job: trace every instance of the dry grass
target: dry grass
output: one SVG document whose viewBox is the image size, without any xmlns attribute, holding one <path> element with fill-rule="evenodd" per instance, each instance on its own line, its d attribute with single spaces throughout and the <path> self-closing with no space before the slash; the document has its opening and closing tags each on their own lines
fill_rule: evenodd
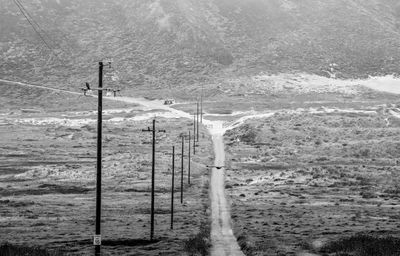
<svg viewBox="0 0 400 256">
<path fill-rule="evenodd" d="M 31 245 L 40 246 L 47 249 L 66 248 L 65 252 L 69 255 L 90 255 L 93 249 L 90 239 L 94 228 L 95 184 L 95 142 L 94 138 L 95 124 L 84 125 L 78 129 L 55 124 L 37 126 L 33 125 L 15 125 L 2 127 L 0 137 L 5 141 L 0 149 L 3 164 L 16 170 L 0 177 L 0 213 L 2 220 L 0 242 L 10 241 L 14 244 L 22 244 L 29 240 Z M 176 158 L 175 216 L 174 230 L 170 230 L 170 215 L 171 154 L 172 145 L 180 146 L 179 134 L 183 127 L 192 127 L 189 121 L 178 119 L 164 120 L 159 118 L 159 127 L 167 130 L 167 135 L 158 137 L 157 147 L 155 213 L 155 238 L 157 243 L 147 244 L 150 227 L 150 207 L 151 145 L 145 143 L 151 140 L 151 135 L 139 133 L 139 129 L 147 127 L 152 121 L 117 123 L 107 123 L 104 128 L 103 195 L 102 225 L 104 248 L 104 255 L 181 255 L 184 251 L 184 241 L 197 233 L 200 223 L 209 217 L 204 209 L 208 204 L 208 173 L 205 166 L 209 161 L 212 144 L 207 136 L 200 143 L 196 155 L 192 156 L 191 185 L 187 185 L 187 158 L 184 162 L 184 196 L 183 204 L 179 203 L 180 158 Z M 10 132 L 19 136 L 9 136 Z M 24 156 L 23 162 L 20 155 Z"/>
<path fill-rule="evenodd" d="M 0 246 L 0 255 L 3 256 L 65 256 L 65 254 L 60 251 L 49 251 L 41 248 L 35 247 L 27 247 L 18 245 L 14 245 L 7 243 L 6 243 Z"/>
<path fill-rule="evenodd" d="M 228 154 L 227 158 L 231 171 L 227 173 L 227 190 L 232 199 L 232 217 L 238 241 L 246 255 L 293 255 L 306 248 L 299 247 L 299 243 L 314 243 L 316 238 L 334 241 L 344 234 L 350 238 L 331 245 L 337 247 L 341 245 L 344 249 L 329 248 L 330 255 L 350 255 L 355 256 L 374 255 L 398 255 L 396 239 L 382 238 L 382 236 L 398 236 L 397 223 L 398 188 L 399 165 L 394 164 L 398 154 L 398 146 L 395 138 L 398 134 L 398 124 L 392 123 L 386 128 L 384 118 L 381 114 L 361 115 L 333 113 L 316 115 L 308 114 L 278 114 L 268 119 L 252 121 L 226 134 Z M 242 139 L 256 130 L 257 144 Z M 360 232 L 379 235 L 378 237 L 357 236 Z M 356 151 L 361 153 L 356 156 L 352 153 Z M 315 146 L 316 141 L 320 141 L 319 146 Z M 352 243 L 358 248 L 351 248 Z"/>
<path fill-rule="evenodd" d="M 209 254 L 209 250 L 211 246 L 210 237 L 210 235 L 211 229 L 209 221 L 208 223 L 204 223 L 201 225 L 199 233 L 185 241 L 184 247 L 186 252 L 191 256 L 196 256 L 198 255 L 205 256 Z"/>
<path fill-rule="evenodd" d="M 321 249 L 321 253 L 336 253 L 336 255 L 347 256 L 353 255 L 360 256 L 398 256 L 400 253 L 400 238 L 396 237 L 389 236 L 381 237 L 370 235 L 362 234 L 358 234 L 353 236 L 345 238 L 329 243 Z"/>
</svg>

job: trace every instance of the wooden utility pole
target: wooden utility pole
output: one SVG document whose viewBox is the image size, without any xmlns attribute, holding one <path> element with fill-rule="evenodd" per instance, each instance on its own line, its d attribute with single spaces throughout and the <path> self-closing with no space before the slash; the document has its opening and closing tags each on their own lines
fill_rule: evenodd
<svg viewBox="0 0 400 256">
<path fill-rule="evenodd" d="M 175 174 L 175 146 L 173 146 L 172 149 L 172 175 L 171 192 L 171 224 L 170 228 L 173 229 L 174 215 L 174 192 Z"/>
<path fill-rule="evenodd" d="M 101 256 L 101 244 L 102 240 L 101 233 L 101 223 L 102 203 L 101 205 L 102 197 L 102 111 L 103 91 L 116 90 L 109 88 L 103 88 L 103 75 L 104 67 L 103 62 L 99 62 L 98 81 L 98 88 L 91 88 L 88 82 L 85 83 L 85 87 L 82 90 L 85 96 L 86 96 L 94 90 L 98 90 L 98 108 L 97 131 L 97 156 L 96 167 L 97 171 L 96 176 L 96 206 L 95 229 L 95 234 L 93 238 L 93 243 L 95 247 L 95 256 Z M 108 66 L 111 67 L 111 61 L 108 61 Z"/>
<path fill-rule="evenodd" d="M 155 123 L 156 125 L 156 121 L 154 118 L 153 123 L 153 128 L 148 127 L 148 129 L 144 129 L 141 131 L 146 132 L 152 132 L 152 168 L 151 187 L 151 216 L 150 235 L 151 242 L 154 238 L 154 209 L 155 189 L 155 154 L 156 134 L 156 130 Z M 165 130 L 160 130 L 157 132 L 165 132 Z"/>
<path fill-rule="evenodd" d="M 202 84 L 201 94 L 200 109 L 200 114 L 201 118 L 200 121 L 202 125 L 203 123 L 203 87 L 204 87 Z"/>
<path fill-rule="evenodd" d="M 193 134 L 194 137 L 193 142 L 193 153 L 195 156 L 196 152 L 196 148 L 195 150 L 196 144 L 196 139 L 195 141 L 196 131 L 196 115 L 194 112 L 193 117 L 193 131 L 194 129 Z"/>
<path fill-rule="evenodd" d="M 189 129 L 189 136 L 188 140 L 189 138 L 188 149 L 188 183 L 190 186 L 190 182 L 191 168 L 191 133 Z"/>
<path fill-rule="evenodd" d="M 151 229 L 150 240 L 153 240 L 154 234 L 154 205 L 155 191 L 154 186 L 155 188 L 155 120 L 153 120 L 152 140 L 152 171 L 151 190 Z"/>
<path fill-rule="evenodd" d="M 181 139 L 182 139 L 181 160 L 181 190 L 180 193 L 181 191 L 180 199 L 182 205 L 183 203 L 183 184 L 184 186 L 183 182 L 184 166 L 184 137 L 182 134 Z"/>
<path fill-rule="evenodd" d="M 197 142 L 199 142 L 199 103 L 197 100 L 197 125 L 196 129 L 197 135 Z"/>
<path fill-rule="evenodd" d="M 103 62 L 99 62 L 99 83 L 98 88 L 99 86 L 98 95 L 98 112 L 97 147 L 97 168 L 96 191 L 96 207 L 95 234 L 94 238 L 95 252 L 95 256 L 101 256 L 101 196 L 102 174 L 102 101 L 103 93 L 102 89 L 103 81 Z"/>
</svg>

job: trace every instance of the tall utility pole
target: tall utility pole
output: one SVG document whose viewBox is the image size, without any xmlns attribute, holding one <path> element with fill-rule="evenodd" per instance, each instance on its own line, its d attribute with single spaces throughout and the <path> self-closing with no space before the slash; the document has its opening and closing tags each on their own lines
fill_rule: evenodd
<svg viewBox="0 0 400 256">
<path fill-rule="evenodd" d="M 203 86 L 202 84 L 201 94 L 200 109 L 200 114 L 201 118 L 200 121 L 202 125 L 203 121 Z"/>
<path fill-rule="evenodd" d="M 191 180 L 190 181 L 191 175 L 191 136 L 192 138 L 190 129 L 188 132 L 190 134 L 186 135 L 181 135 L 183 139 L 184 140 L 188 140 L 188 183 L 190 186 Z M 183 141 L 182 142 L 182 148 L 184 148 Z M 183 170 L 182 172 L 182 178 L 183 176 Z M 184 153 L 182 149 L 182 154 Z M 195 140 L 193 137 L 193 141 Z M 182 165 L 183 167 L 183 163 L 182 161 Z"/>
<path fill-rule="evenodd" d="M 155 188 L 154 190 L 155 184 L 155 120 L 153 120 L 152 141 L 152 169 L 151 194 L 151 229 L 150 240 L 153 240 L 154 232 L 154 208 Z"/>
<path fill-rule="evenodd" d="M 195 150 L 196 144 L 196 139 L 195 141 L 196 131 L 196 113 L 194 113 L 193 116 L 193 131 L 194 129 L 193 134 L 194 137 L 193 142 L 193 153 L 195 156 L 196 152 L 196 148 Z"/>
<path fill-rule="evenodd" d="M 197 125 L 196 129 L 197 135 L 197 142 L 199 142 L 199 103 L 197 100 Z"/>
<path fill-rule="evenodd" d="M 173 229 L 174 213 L 174 192 L 175 174 L 175 146 L 173 146 L 172 151 L 172 176 L 171 193 L 171 224 L 170 228 Z"/>
<path fill-rule="evenodd" d="M 189 136 L 188 140 L 189 138 L 188 149 L 188 183 L 190 186 L 190 182 L 191 168 L 191 133 L 189 129 Z"/>
<path fill-rule="evenodd" d="M 183 203 L 183 181 L 184 165 L 184 137 L 183 135 L 181 136 L 182 140 L 182 147 L 181 151 L 182 149 L 181 156 L 181 190 L 180 193 L 181 191 L 180 200 L 182 205 Z"/>
<path fill-rule="evenodd" d="M 97 159 L 96 166 L 97 170 L 96 181 L 96 206 L 95 229 L 95 234 L 93 237 L 93 243 L 95 247 L 95 256 L 101 256 L 101 212 L 102 180 L 102 112 L 103 90 L 107 91 L 111 90 L 120 91 L 110 88 L 103 88 L 103 71 L 104 67 L 103 62 L 99 62 L 99 67 L 98 88 L 91 88 L 88 82 L 85 83 L 85 87 L 81 89 L 86 97 L 88 93 L 93 91 L 91 90 L 98 90 L 98 107 L 97 142 Z M 111 59 L 108 63 L 108 67 L 111 67 Z"/>
<path fill-rule="evenodd" d="M 98 119 L 97 150 L 97 164 L 96 199 L 96 215 L 95 234 L 94 238 L 95 252 L 95 256 L 101 256 L 101 196 L 102 174 L 102 99 L 103 93 L 102 89 L 103 81 L 103 62 L 99 62 L 99 83 L 98 88 L 99 86 L 98 95 Z"/>
<path fill-rule="evenodd" d="M 141 131 L 146 132 L 152 132 L 152 171 L 151 190 L 151 217 L 150 240 L 152 241 L 154 237 L 154 208 L 155 188 L 155 154 L 156 134 L 156 130 L 155 123 L 156 125 L 156 121 L 154 118 L 153 123 L 153 128 L 148 127 L 148 129 L 144 129 Z M 165 130 L 160 130 L 157 132 L 165 132 Z"/>
</svg>

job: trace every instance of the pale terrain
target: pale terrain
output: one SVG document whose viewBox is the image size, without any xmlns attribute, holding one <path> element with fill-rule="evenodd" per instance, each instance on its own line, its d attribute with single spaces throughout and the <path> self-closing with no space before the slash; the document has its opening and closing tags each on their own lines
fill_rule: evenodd
<svg viewBox="0 0 400 256">
<path fill-rule="evenodd" d="M 390 77 L 365 80 L 337 80 L 299 74 L 263 77 L 260 85 L 254 84 L 259 92 L 246 95 L 241 102 L 226 104 L 237 93 L 242 93 L 245 88 L 240 86 L 219 101 L 206 98 L 204 124 L 201 133 L 201 145 L 192 165 L 194 185 L 185 187 L 185 204 L 177 204 L 176 229 L 169 231 L 169 212 L 170 152 L 172 143 L 179 147 L 179 133 L 192 129 L 193 102 L 179 102 L 171 108 L 158 101 L 120 97 L 107 99 L 104 122 L 104 219 L 103 228 L 108 245 L 104 250 L 110 255 L 188 255 L 185 244 L 188 238 L 193 237 L 204 227 L 211 224 L 211 255 L 240 255 L 239 245 L 245 255 L 321 255 L 332 252 L 329 246 L 332 242 L 363 232 L 368 234 L 399 236 L 393 228 L 399 225 L 396 213 L 399 200 L 397 150 L 399 115 L 397 95 L 373 90 L 375 86 L 386 82 L 395 84 L 397 79 Z M 34 237 L 34 244 L 52 248 L 63 248 L 74 255 L 84 255 L 92 250 L 90 239 L 93 233 L 94 218 L 96 113 L 94 103 L 89 107 L 74 105 L 82 111 L 54 103 L 53 111 L 42 110 L 31 113 L 21 110 L 27 102 L 16 99 L 1 117 L 3 171 L 1 177 L 1 214 L 3 229 L 7 231 L 1 240 L 21 244 Z M 148 241 L 149 219 L 149 170 L 150 136 L 140 133 L 156 115 L 159 127 L 168 131 L 167 135 L 160 135 L 158 157 L 156 234 L 158 239 L 155 244 Z M 221 169 L 207 167 L 213 162 L 212 143 L 204 128 L 208 128 L 214 140 L 216 167 L 224 164 L 223 150 L 217 138 L 224 134 L 227 152 L 226 167 Z M 213 187 L 209 192 L 210 169 Z M 29 97 L 28 101 L 37 101 L 37 97 Z M 275 98 L 273 108 L 268 100 Z M 224 202 L 225 192 L 229 199 Z"/>
<path fill-rule="evenodd" d="M 231 199 L 234 230 L 242 249 L 246 255 L 338 255 L 380 255 L 396 255 L 400 240 L 398 230 L 400 224 L 398 216 L 400 167 L 398 161 L 400 132 L 397 100 L 390 95 L 371 92 L 374 100 L 353 108 L 339 102 L 328 107 L 270 110 L 269 114 L 261 118 L 250 118 L 242 125 L 226 132 L 225 137 L 227 152 L 226 190 Z M 393 237 L 388 244 L 381 242 L 381 247 L 387 247 L 387 252 L 383 254 L 376 248 L 362 254 L 359 249 L 375 246 L 373 239 L 385 239 L 389 236 Z M 399 92 L 393 85 L 396 80 L 392 78 L 386 78 L 393 83 L 387 86 L 391 92 Z M 371 80 L 353 82 L 368 84 L 372 87 L 380 84 Z M 333 244 L 340 239 L 342 248 Z M 360 241 L 350 240 L 361 235 Z M 370 236 L 363 240 L 362 234 Z M 375 80 L 386 81 L 382 77 Z M 336 90 L 342 90 L 340 85 Z M 366 88 L 360 87 L 360 92 Z"/>
<path fill-rule="evenodd" d="M 399 106 L 399 61 L 400 3 L 395 0 L 116 0 L 52 0 L 18 1 L 0 0 L 0 122 L 0 243 L 7 241 L 20 245 L 62 248 L 76 255 L 92 253 L 91 239 L 94 231 L 94 218 L 96 127 L 96 97 L 83 97 L 81 87 L 87 82 L 96 87 L 98 62 L 114 58 L 104 71 L 104 86 L 122 90 L 118 98 L 104 101 L 104 235 L 108 243 L 103 252 L 112 255 L 184 255 L 202 248 L 214 255 L 241 255 L 240 248 L 247 255 L 308 255 L 361 256 L 357 248 L 335 248 L 331 245 L 360 231 L 385 236 L 393 234 L 395 248 L 398 244 L 398 178 L 397 153 Z M 185 204 L 177 206 L 177 224 L 174 232 L 168 229 L 168 195 L 170 152 L 172 144 L 179 146 L 178 134 L 190 130 L 196 101 L 202 96 L 205 115 L 201 144 L 193 164 L 194 184 L 185 189 Z M 157 208 L 156 243 L 148 244 L 149 218 L 149 185 L 150 135 L 141 133 L 156 115 L 159 127 L 169 132 L 159 137 L 157 161 Z M 166 97 L 178 101 L 171 108 L 161 104 Z M 224 159 L 223 140 L 226 144 L 227 160 Z M 374 241 L 363 240 L 364 244 L 377 245 Z M 385 256 L 374 252 L 366 255 Z"/>
<path fill-rule="evenodd" d="M 107 107 L 104 112 L 103 145 L 103 207 L 102 232 L 105 243 L 103 250 L 104 255 L 184 255 L 187 250 L 185 243 L 189 238 L 193 237 L 203 228 L 209 227 L 208 214 L 208 188 L 209 180 L 206 165 L 214 159 L 211 153 L 212 144 L 208 135 L 202 130 L 200 134 L 200 141 L 195 157 L 192 151 L 191 174 L 191 185 L 188 185 L 187 170 L 187 156 L 184 162 L 184 195 L 183 204 L 180 203 L 180 133 L 187 134 L 193 127 L 191 120 L 175 117 L 169 120 L 163 117 L 165 110 L 149 111 L 134 104 L 123 103 L 105 100 L 105 106 L 119 106 L 119 109 Z M 25 113 L 20 111 L 20 104 L 30 103 L 19 99 L 14 99 L 14 105 L 9 104 L 11 112 L 2 114 L 0 124 L 1 154 L 0 195 L 0 222 L 1 228 L 0 241 L 30 246 L 40 246 L 52 249 L 60 248 L 70 255 L 88 255 L 93 251 L 92 238 L 94 233 L 96 156 L 96 112 L 84 104 L 80 106 L 81 111 L 63 111 L 63 106 L 59 104 L 54 112 Z M 149 242 L 150 222 L 151 134 L 140 132 L 149 126 L 156 116 L 158 129 L 165 129 L 168 133 L 157 135 L 155 242 Z M 174 229 L 170 231 L 171 159 L 172 145 L 176 145 L 175 179 L 175 222 Z M 81 97 L 82 101 L 92 101 L 96 103 L 95 99 Z M 27 88 L 24 95 L 37 89 Z M 188 144 L 186 140 L 185 149 L 187 155 Z M 64 99 L 69 96 L 63 92 Z"/>
</svg>

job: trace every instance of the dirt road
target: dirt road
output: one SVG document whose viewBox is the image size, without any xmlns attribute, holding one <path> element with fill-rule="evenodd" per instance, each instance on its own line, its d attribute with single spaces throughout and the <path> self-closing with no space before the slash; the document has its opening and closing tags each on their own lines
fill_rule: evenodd
<svg viewBox="0 0 400 256">
<path fill-rule="evenodd" d="M 225 196 L 224 181 L 224 174 L 225 176 L 224 168 L 221 169 L 213 168 L 211 176 L 211 192 L 210 196 L 211 200 L 212 216 L 212 225 L 211 234 L 212 244 L 211 255 L 216 256 L 229 256 L 244 255 L 241 251 L 234 235 L 231 227 L 230 208 Z M 224 148 L 222 134 L 213 135 L 214 148 L 216 156 L 215 161 L 215 166 L 220 166 L 224 164 Z"/>
<path fill-rule="evenodd" d="M 215 122 L 207 122 L 213 140 L 215 156 L 214 168 L 212 169 L 211 178 L 210 194 L 211 204 L 211 210 L 212 214 L 211 218 L 212 222 L 211 235 L 212 243 L 211 256 L 229 256 L 244 255 L 241 251 L 236 239 L 233 233 L 231 225 L 230 206 L 226 199 L 224 186 L 225 176 L 225 168 L 215 168 L 224 166 L 225 159 L 225 155 L 223 139 L 223 135 L 225 131 L 223 127 L 223 123 L 217 121 Z"/>
</svg>

